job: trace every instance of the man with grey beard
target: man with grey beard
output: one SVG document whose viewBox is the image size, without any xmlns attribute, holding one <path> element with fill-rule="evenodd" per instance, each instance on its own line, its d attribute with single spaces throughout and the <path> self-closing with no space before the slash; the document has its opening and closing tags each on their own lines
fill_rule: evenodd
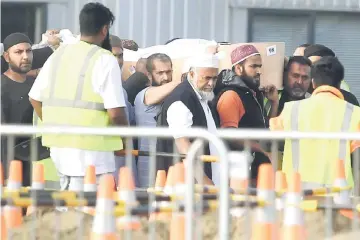
<svg viewBox="0 0 360 240">
<path fill-rule="evenodd" d="M 219 61 L 215 55 L 209 54 L 205 54 L 189 59 L 189 65 L 190 69 L 186 80 L 179 84 L 169 96 L 165 99 L 160 113 L 157 119 L 158 126 L 166 126 L 172 129 L 187 129 L 193 127 L 197 127 L 206 128 L 209 132 L 216 133 L 216 125 L 208 104 L 214 97 L 213 89 L 216 83 L 219 65 Z M 176 149 L 173 149 L 174 141 L 171 139 L 158 139 L 157 144 L 157 152 L 164 152 L 173 153 L 174 151 L 183 154 L 187 154 L 192 140 L 183 135 L 174 135 Z M 199 182 L 200 178 L 204 184 L 210 184 L 217 183 L 217 178 L 214 182 L 213 175 L 218 175 L 218 168 L 214 164 L 204 163 L 204 175 L 195 177 Z M 160 158 L 157 162 L 157 169 L 163 169 L 167 170 L 172 164 L 172 158 Z M 215 147 L 210 144 L 204 148 L 204 154 L 216 155 Z"/>
</svg>

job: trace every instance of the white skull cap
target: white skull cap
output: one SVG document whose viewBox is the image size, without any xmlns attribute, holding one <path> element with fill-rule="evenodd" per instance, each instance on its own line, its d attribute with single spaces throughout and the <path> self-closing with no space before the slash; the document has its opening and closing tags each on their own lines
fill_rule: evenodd
<svg viewBox="0 0 360 240">
<path fill-rule="evenodd" d="M 189 64 L 189 70 L 191 67 L 198 68 L 219 68 L 219 58 L 216 56 L 212 54 L 199 54 L 201 55 L 197 55 L 189 59 L 188 66 Z"/>
</svg>

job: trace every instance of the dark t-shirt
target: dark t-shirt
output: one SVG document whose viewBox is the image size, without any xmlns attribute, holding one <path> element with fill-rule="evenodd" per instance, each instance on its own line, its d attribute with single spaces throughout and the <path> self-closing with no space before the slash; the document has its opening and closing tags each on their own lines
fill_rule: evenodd
<svg viewBox="0 0 360 240">
<path fill-rule="evenodd" d="M 33 112 L 33 108 L 29 100 L 28 94 L 34 82 L 34 79 L 28 78 L 25 82 L 21 83 L 9 79 L 6 75 L 2 74 L 1 77 L 1 107 L 2 115 L 1 119 L 2 123 L 13 124 L 32 124 Z M 17 144 L 24 139 L 20 138 L 16 140 L 15 144 Z"/>
</svg>

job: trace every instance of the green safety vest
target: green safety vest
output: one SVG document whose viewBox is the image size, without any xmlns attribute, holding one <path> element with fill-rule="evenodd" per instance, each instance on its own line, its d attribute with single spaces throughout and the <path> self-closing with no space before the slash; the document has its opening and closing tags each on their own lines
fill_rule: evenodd
<svg viewBox="0 0 360 240">
<path fill-rule="evenodd" d="M 265 99 L 264 97 L 264 109 L 268 117 L 271 108 L 271 104 L 266 97 Z M 345 81 L 344 79 L 341 83 L 340 88 L 346 91 L 350 92 L 350 90 L 349 86 Z M 278 96 L 279 96 L 279 100 L 281 99 L 282 93 L 283 90 L 280 90 Z"/>
<path fill-rule="evenodd" d="M 42 113 L 43 125 L 71 126 L 84 127 L 107 127 L 111 124 L 110 119 L 106 110 L 101 96 L 93 91 L 92 84 L 92 73 L 94 65 L 97 59 L 105 54 L 111 55 L 110 52 L 97 46 L 80 41 L 79 43 L 62 46 L 53 53 L 52 60 L 50 67 L 49 81 L 46 88 L 43 92 Z M 43 134 L 42 139 L 43 145 L 49 147 L 64 147 L 96 151 L 110 151 L 121 150 L 124 145 L 120 136 L 82 135 L 70 134 L 72 135 L 60 134 Z"/>
<path fill-rule="evenodd" d="M 43 164 L 44 168 L 45 190 L 46 189 L 52 189 L 56 190 L 60 189 L 60 185 L 59 178 L 55 165 L 51 158 L 45 158 L 47 159 L 42 159 L 38 161 L 34 161 L 33 164 L 39 164 L 39 163 Z M 38 117 L 34 110 L 33 119 L 33 125 L 36 126 L 41 126 L 42 124 L 41 120 Z M 42 136 L 41 135 L 41 134 L 37 134 L 36 137 Z"/>
<path fill-rule="evenodd" d="M 313 139 L 286 139 L 283 160 L 282 171 L 288 175 L 295 171 L 301 174 L 302 181 L 319 185 L 332 185 L 336 175 L 336 161 L 340 160 L 344 161 L 347 182 L 350 186 L 354 186 L 351 163 L 350 141 L 343 140 Z M 357 132 L 358 126 L 358 121 L 360 118 L 360 112 L 359 108 L 339 99 L 325 98 L 316 95 L 308 99 L 286 103 L 283 112 L 283 125 L 284 131 L 292 131 L 309 132 L 313 131 L 326 132 Z M 333 114 L 331 121 L 328 121 L 327 116 L 323 111 L 315 111 L 316 107 L 326 102 L 330 107 L 325 109 L 329 109 L 338 114 Z"/>
</svg>

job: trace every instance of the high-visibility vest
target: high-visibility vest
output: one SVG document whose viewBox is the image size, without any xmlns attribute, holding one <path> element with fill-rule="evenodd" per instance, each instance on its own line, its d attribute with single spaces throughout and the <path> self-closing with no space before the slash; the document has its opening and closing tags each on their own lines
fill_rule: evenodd
<svg viewBox="0 0 360 240">
<path fill-rule="evenodd" d="M 267 115 L 268 116 L 270 112 L 271 108 L 271 102 L 266 98 L 264 98 L 264 108 Z M 280 101 L 282 94 L 284 90 L 280 90 L 282 91 L 279 91 L 278 96 L 278 97 Z M 305 98 L 307 98 L 311 96 L 311 94 L 307 93 L 305 94 Z"/>
<path fill-rule="evenodd" d="M 57 190 L 60 189 L 60 185 L 59 178 L 55 165 L 51 158 L 45 158 L 47 159 L 42 159 L 36 162 L 34 160 L 33 165 L 39 163 L 43 164 L 44 168 L 45 189 Z M 34 110 L 33 119 L 33 125 L 36 126 L 41 126 L 42 124 L 41 120 L 39 119 Z M 41 135 L 41 134 L 37 134 L 36 137 L 42 136 Z"/>
<path fill-rule="evenodd" d="M 354 186 L 351 164 L 350 142 L 345 140 L 332 140 L 310 139 L 291 140 L 287 139 L 285 145 L 282 169 L 289 177 L 291 172 L 296 171 L 300 173 L 305 188 L 314 188 L 328 186 L 332 185 L 335 179 L 336 167 L 336 161 L 340 159 L 344 161 L 347 182 L 350 186 Z M 339 99 L 330 99 L 326 102 L 332 107 L 324 108 L 314 108 L 315 102 L 312 97 L 308 99 L 286 103 L 282 114 L 283 120 L 283 126 L 285 131 L 302 131 L 309 132 L 313 131 L 320 132 L 356 132 L 360 118 L 360 109 L 351 104 Z"/>
<path fill-rule="evenodd" d="M 86 127 L 108 127 L 111 122 L 106 110 L 101 96 L 93 91 L 92 82 L 92 74 L 94 65 L 97 59 L 105 54 L 111 55 L 110 52 L 97 46 L 80 41 L 79 43 L 75 44 L 61 46 L 52 56 L 51 69 L 47 86 L 43 93 L 42 112 L 43 125 L 71 126 Z M 124 147 L 120 136 L 102 136 L 82 135 L 50 134 L 43 134 L 42 141 L 44 146 L 51 147 L 64 147 L 97 151 L 111 151 L 120 150 Z"/>
</svg>

